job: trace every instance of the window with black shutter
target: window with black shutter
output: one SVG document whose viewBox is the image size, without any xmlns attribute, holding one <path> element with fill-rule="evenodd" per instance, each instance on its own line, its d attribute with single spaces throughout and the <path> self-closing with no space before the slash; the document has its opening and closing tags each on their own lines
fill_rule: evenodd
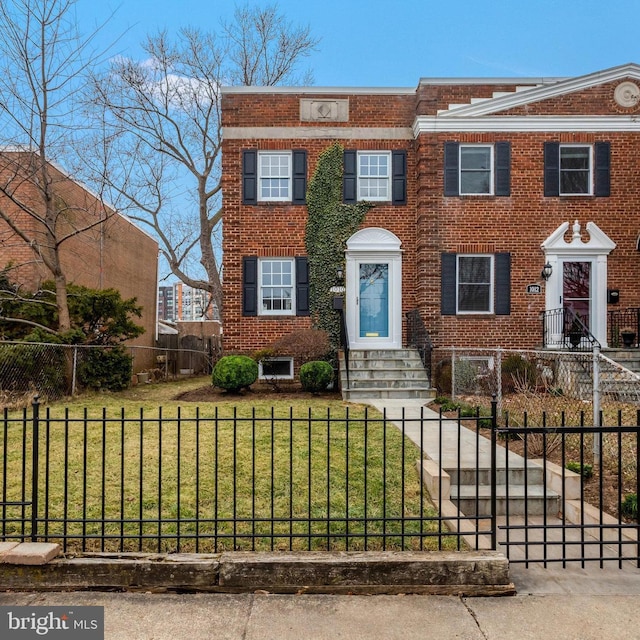
<svg viewBox="0 0 640 640">
<path fill-rule="evenodd" d="M 465 144 L 457 142 L 446 142 L 444 146 L 444 196 L 480 195 L 510 196 L 511 191 L 510 186 L 511 146 L 509 142 L 498 142 L 494 144 Z"/>
</svg>

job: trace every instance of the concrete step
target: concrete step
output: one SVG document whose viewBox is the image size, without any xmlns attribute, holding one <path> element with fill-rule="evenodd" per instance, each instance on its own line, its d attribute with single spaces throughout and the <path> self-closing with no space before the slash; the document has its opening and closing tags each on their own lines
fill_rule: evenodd
<svg viewBox="0 0 640 640">
<path fill-rule="evenodd" d="M 380 360 L 396 359 L 405 360 L 421 360 L 417 350 L 413 349 L 364 350 L 358 349 L 351 349 L 349 352 L 349 359 L 362 359 L 375 361 Z"/>
<path fill-rule="evenodd" d="M 545 512 L 550 515 L 556 515 L 560 509 L 560 502 L 558 494 L 548 489 L 545 494 L 542 485 L 528 485 L 525 498 L 525 485 L 510 485 L 507 493 L 506 485 L 497 485 L 496 515 L 506 515 L 508 506 L 508 515 L 540 515 Z M 477 515 L 482 516 L 491 516 L 491 487 L 483 485 L 478 487 L 463 485 L 459 487 L 451 485 L 451 501 L 467 516 Z"/>
<path fill-rule="evenodd" d="M 491 470 L 489 467 L 469 468 L 447 468 L 443 469 L 449 474 L 451 485 L 457 485 L 470 486 L 470 487 L 491 485 Z M 507 473 L 506 467 L 497 468 L 496 473 L 496 481 L 498 485 L 505 485 L 508 477 L 510 486 L 524 485 L 525 481 L 525 472 L 524 465 L 518 466 L 510 466 Z M 543 467 L 537 464 L 531 463 L 527 467 L 526 478 L 528 486 L 537 485 L 543 486 L 544 471 Z"/>
<path fill-rule="evenodd" d="M 415 398 L 427 400 L 435 397 L 435 390 L 432 390 L 417 349 L 394 349 L 392 350 L 353 350 L 349 352 L 349 372 L 348 381 L 344 357 L 344 353 L 340 353 L 340 376 L 343 399 L 355 401 L 374 399 L 398 399 Z"/>
<path fill-rule="evenodd" d="M 369 388 L 349 389 L 343 388 L 342 393 L 344 400 L 357 402 L 362 400 L 373 399 L 422 399 L 426 400 L 435 398 L 436 394 L 435 389 L 424 387 L 425 388 L 399 389 L 390 388 L 386 389 L 373 389 Z"/>
<path fill-rule="evenodd" d="M 349 378 L 349 389 L 389 389 L 391 388 L 400 390 L 404 389 L 423 388 L 429 388 L 428 382 L 426 378 L 422 380 L 416 379 L 357 379 Z"/>
<path fill-rule="evenodd" d="M 427 380 L 426 372 L 422 368 L 418 369 L 412 368 L 388 368 L 386 369 L 349 369 L 349 376 L 350 380 L 361 379 L 414 379 Z M 346 380 L 346 372 L 344 369 L 341 372 Z"/>
</svg>

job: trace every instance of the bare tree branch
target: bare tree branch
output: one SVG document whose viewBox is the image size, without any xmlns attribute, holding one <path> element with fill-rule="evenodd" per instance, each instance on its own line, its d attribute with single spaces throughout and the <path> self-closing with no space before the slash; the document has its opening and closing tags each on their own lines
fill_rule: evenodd
<svg viewBox="0 0 640 640">
<path fill-rule="evenodd" d="M 100 28 L 85 38 L 78 34 L 73 11 L 74 0 L 14 0 L 0 3 L 0 142 L 4 148 L 20 146 L 22 150 L 0 152 L 0 219 L 34 254 L 48 269 L 55 283 L 59 329 L 62 333 L 71 327 L 67 297 L 67 277 L 60 256 L 60 248 L 66 240 L 100 226 L 112 212 L 100 204 L 96 208 L 84 208 L 67 200 L 61 187 L 73 181 L 53 165 L 52 161 L 62 163 L 77 149 L 76 142 L 85 123 L 79 108 L 82 93 L 86 90 L 88 73 L 104 56 L 92 50 L 93 42 Z"/>
<path fill-rule="evenodd" d="M 110 200 L 133 219 L 148 226 L 159 240 L 162 253 L 174 275 L 187 284 L 208 291 L 221 310 L 222 295 L 219 253 L 221 226 L 221 146 L 220 89 L 223 84 L 296 84 L 301 80 L 311 83 L 310 74 L 297 75 L 300 63 L 315 50 L 318 42 L 307 28 L 294 27 L 280 14 L 277 6 L 237 8 L 232 21 L 222 24 L 218 33 L 207 33 L 195 28 L 182 29 L 174 39 L 165 31 L 148 37 L 143 46 L 147 57 L 141 61 L 119 58 L 113 60 L 107 73 L 94 79 L 92 101 L 103 107 L 101 140 L 105 141 L 99 154 L 92 154 L 92 172 L 96 179 L 107 179 L 110 184 Z M 198 259 L 201 268 L 194 270 L 193 264 Z"/>
</svg>

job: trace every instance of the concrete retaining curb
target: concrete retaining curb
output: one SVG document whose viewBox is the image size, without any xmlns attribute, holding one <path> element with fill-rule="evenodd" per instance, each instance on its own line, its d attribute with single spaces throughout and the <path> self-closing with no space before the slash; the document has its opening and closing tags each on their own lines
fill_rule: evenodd
<svg viewBox="0 0 640 640">
<path fill-rule="evenodd" d="M 512 595 L 516 589 L 510 580 L 508 561 L 503 554 L 496 552 L 475 551 L 450 553 L 430 552 L 347 552 L 255 553 L 233 552 L 217 554 L 87 554 L 80 557 L 56 558 L 44 566 L 0 564 L 0 591 L 119 590 L 163 592 L 171 591 L 208 592 L 251 592 L 259 590 L 275 593 L 386 593 L 425 593 L 443 595 Z"/>
</svg>

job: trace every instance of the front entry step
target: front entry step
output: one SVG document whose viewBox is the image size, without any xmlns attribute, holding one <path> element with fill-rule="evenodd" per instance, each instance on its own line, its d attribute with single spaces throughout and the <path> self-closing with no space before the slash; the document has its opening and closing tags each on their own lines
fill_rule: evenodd
<svg viewBox="0 0 640 640">
<path fill-rule="evenodd" d="M 431 388 L 430 382 L 417 350 L 407 348 L 386 350 L 349 350 L 348 374 L 344 352 L 339 353 L 340 379 L 343 399 L 356 402 L 371 399 L 397 399 L 412 398 L 428 400 L 435 397 L 435 390 Z"/>
</svg>

